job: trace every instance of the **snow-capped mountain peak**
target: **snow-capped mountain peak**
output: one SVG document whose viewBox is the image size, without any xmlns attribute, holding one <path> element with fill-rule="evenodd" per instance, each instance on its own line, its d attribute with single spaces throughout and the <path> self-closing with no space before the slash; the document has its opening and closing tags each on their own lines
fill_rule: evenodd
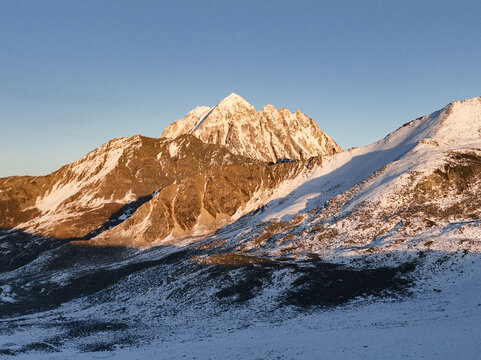
<svg viewBox="0 0 481 360">
<path fill-rule="evenodd" d="M 237 94 L 233 92 L 218 103 L 215 108 L 226 110 L 235 111 L 235 110 L 244 108 L 255 109 L 252 105 L 243 98 Z"/>
<path fill-rule="evenodd" d="M 331 155 L 342 150 L 332 139 L 322 132 L 314 121 L 299 111 L 292 113 L 287 109 L 277 109 L 271 105 L 266 105 L 261 111 L 257 111 L 254 107 L 239 95 L 232 93 L 210 109 L 202 107 L 202 114 L 194 109 L 183 119 L 170 124 L 160 137 L 174 138 L 182 134 L 192 134 L 204 142 L 226 146 L 232 153 L 259 160 L 276 162 L 281 159 L 302 159 L 322 155 Z"/>
<path fill-rule="evenodd" d="M 467 142 L 478 141 L 481 134 L 481 96 L 466 100 L 453 102 L 444 108 L 445 115 L 438 125 L 434 136 L 432 137 L 440 141 L 451 143 L 460 141 L 466 144 Z"/>
<path fill-rule="evenodd" d="M 327 353 L 333 358 L 345 357 L 347 348 L 370 357 L 406 358 L 403 348 L 405 338 L 427 352 L 414 351 L 409 357 L 436 357 L 442 351 L 446 358 L 477 358 L 481 315 L 480 292 L 481 239 L 481 97 L 449 104 L 440 110 L 408 122 L 377 142 L 326 157 L 270 164 L 231 154 L 227 149 L 253 157 L 300 157 L 336 145 L 305 114 L 267 105 L 258 112 L 235 93 L 212 108 L 199 106 L 165 130 L 170 138 L 131 137 L 114 139 L 48 176 L 0 178 L 0 353 L 23 359 L 61 357 L 91 357 L 155 358 L 160 348 L 170 359 L 192 354 L 204 358 L 227 358 L 241 338 L 250 339 L 248 346 L 238 347 L 238 358 L 279 356 L 317 358 Z M 305 344 L 322 342 L 331 332 L 335 351 L 310 350 Z M 264 333 L 275 333 L 271 350 L 262 341 Z M 438 339 L 450 338 L 451 334 L 461 334 L 445 347 Z M 148 345 L 149 352 L 139 353 L 143 345 Z M 421 333 L 434 334 L 431 338 L 419 337 Z M 220 331 L 231 335 L 219 338 Z"/>
<path fill-rule="evenodd" d="M 199 119 L 203 118 L 211 109 L 210 107 L 206 106 L 198 106 L 189 112 L 188 114 L 189 116 L 189 114 Z"/>
</svg>

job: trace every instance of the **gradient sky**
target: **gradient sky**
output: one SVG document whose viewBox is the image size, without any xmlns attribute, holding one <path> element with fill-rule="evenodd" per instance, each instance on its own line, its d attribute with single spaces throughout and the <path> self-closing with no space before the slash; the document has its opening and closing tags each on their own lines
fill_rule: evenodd
<svg viewBox="0 0 481 360">
<path fill-rule="evenodd" d="M 404 123 L 421 115 L 435 111 L 452 101 L 481 96 L 481 1 L 140 1 L 39 1 L 1 0 L 0 6 L 0 176 L 46 174 L 78 158 L 112 138 L 137 134 L 157 137 L 170 122 L 180 118 L 197 105 L 213 105 L 232 92 L 236 92 L 259 109 L 266 104 L 302 111 L 314 119 L 320 127 L 344 148 L 363 145 L 377 140 Z"/>
</svg>

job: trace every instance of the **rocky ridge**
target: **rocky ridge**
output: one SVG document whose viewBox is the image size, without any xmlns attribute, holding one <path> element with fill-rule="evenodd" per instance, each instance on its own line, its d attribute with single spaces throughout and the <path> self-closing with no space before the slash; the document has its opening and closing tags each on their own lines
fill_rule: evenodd
<svg viewBox="0 0 481 360">
<path fill-rule="evenodd" d="M 271 165 L 246 163 L 213 166 L 206 170 L 179 183 L 172 184 L 158 191 L 151 201 L 145 203 L 128 219 L 121 224 L 89 240 L 74 242 L 80 245 L 144 247 L 159 244 L 175 244 L 181 239 L 188 237 L 195 241 L 236 220 L 266 203 L 278 187 L 291 179 L 304 176 L 311 168 L 320 164 L 321 158 L 314 158 L 309 161 L 305 161 L 275 164 Z M 252 208 L 251 203 L 255 203 L 256 207 Z"/>
<path fill-rule="evenodd" d="M 277 162 L 282 159 L 307 159 L 314 156 L 323 156 L 330 155 L 340 152 L 341 148 L 328 136 L 320 129 L 314 121 L 299 111 L 292 113 L 287 109 L 276 109 L 271 105 L 266 105 L 261 111 L 257 111 L 253 106 L 237 94 L 233 93 L 211 108 L 205 107 L 198 107 L 187 114 L 185 118 L 174 122 L 165 129 L 160 137 L 174 138 L 182 134 L 192 134 L 204 142 L 220 145 L 227 147 L 232 153 L 263 161 Z"/>
<path fill-rule="evenodd" d="M 92 244 L 115 244 L 143 246 L 163 239 L 169 236 L 175 238 L 212 231 L 236 219 L 247 211 L 256 210 L 248 205 L 254 203 L 259 207 L 269 198 L 269 194 L 286 180 L 305 172 L 307 163 L 309 167 L 322 161 L 320 157 L 310 160 L 305 157 L 311 154 L 339 152 L 339 147 L 317 127 L 315 123 L 300 112 L 293 114 L 283 108 L 279 111 L 268 105 L 259 113 L 241 97 L 231 94 L 213 108 L 201 107 L 192 110 L 185 119 L 171 124 L 164 133 L 170 135 L 155 139 L 138 135 L 126 138 L 113 139 L 80 159 L 46 176 L 30 177 L 13 177 L 0 179 L 0 228 L 24 230 L 34 234 L 62 239 L 90 239 L 126 220 L 135 213 L 134 218 L 118 228 L 90 242 Z M 229 144 L 198 136 L 206 129 L 214 130 L 212 126 L 230 124 L 234 121 L 237 125 L 229 131 Z M 270 146 L 260 141 L 258 131 L 269 135 Z M 283 164 L 266 164 L 264 160 L 282 160 Z M 240 131 L 246 130 L 246 138 L 239 142 Z M 280 143 L 289 145 L 281 151 L 275 150 Z M 291 159 L 303 159 L 300 163 L 290 163 Z M 217 128 L 218 137 L 226 129 Z"/>
<path fill-rule="evenodd" d="M 128 204 L 171 185 L 182 182 L 201 173 L 214 166 L 241 164 L 257 164 L 252 160 L 234 155 L 224 148 L 204 143 L 189 135 L 183 135 L 173 140 L 149 138 L 137 135 L 127 138 L 118 138 L 110 141 L 78 160 L 61 168 L 50 175 L 33 177 L 13 177 L 0 179 L 0 227 L 6 229 L 15 228 L 46 236 L 61 238 L 80 238 L 99 228 L 115 213 Z"/>
</svg>

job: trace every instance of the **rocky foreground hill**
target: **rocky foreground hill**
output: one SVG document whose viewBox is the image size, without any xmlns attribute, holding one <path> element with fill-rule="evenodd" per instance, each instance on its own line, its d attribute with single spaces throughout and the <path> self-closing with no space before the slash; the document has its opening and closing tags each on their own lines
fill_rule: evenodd
<svg viewBox="0 0 481 360">
<path fill-rule="evenodd" d="M 159 139 L 137 136 L 113 140 L 46 177 L 15 177 L 0 179 L 0 308 L 2 314 L 0 351 L 6 355 L 62 351 L 107 352 L 158 342 L 165 344 L 179 338 L 192 343 L 232 331 L 239 336 L 246 327 L 291 321 L 307 311 L 326 320 L 323 310 L 369 304 L 427 297 L 434 302 L 405 305 L 404 314 L 420 306 L 438 308 L 441 294 L 449 293 L 454 305 L 466 293 L 478 296 L 481 241 L 481 98 L 451 103 L 435 113 L 412 120 L 372 145 L 341 151 L 307 116 L 266 106 L 260 113 L 235 94 L 211 108 L 197 108 L 184 119 L 171 124 Z M 475 302 L 463 299 L 473 320 L 481 317 Z M 401 319 L 396 306 L 381 305 L 398 314 L 379 323 L 388 326 Z M 332 314 L 332 322 L 352 326 L 352 321 Z M 433 315 L 428 322 L 439 322 L 440 317 Z M 365 315 L 376 324 L 377 315 Z"/>
</svg>

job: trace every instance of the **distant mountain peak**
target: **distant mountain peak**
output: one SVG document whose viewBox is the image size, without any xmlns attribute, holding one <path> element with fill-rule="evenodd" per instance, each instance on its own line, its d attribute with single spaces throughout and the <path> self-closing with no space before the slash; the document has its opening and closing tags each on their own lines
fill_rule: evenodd
<svg viewBox="0 0 481 360">
<path fill-rule="evenodd" d="M 268 104 L 264 105 L 264 106 L 261 111 L 264 112 L 274 112 L 279 111 L 271 104 Z"/>
<path fill-rule="evenodd" d="M 211 110 L 211 108 L 207 106 L 197 106 L 197 107 L 191 110 L 188 114 L 195 116 L 195 117 L 200 119 L 201 118 L 207 113 Z"/>
<path fill-rule="evenodd" d="M 225 109 L 227 109 L 232 110 L 232 109 L 245 107 L 254 109 L 254 107 L 242 97 L 236 93 L 232 92 L 232 93 L 220 101 L 214 108 Z"/>
<path fill-rule="evenodd" d="M 318 127 L 314 121 L 300 111 L 292 113 L 287 109 L 277 109 L 272 105 L 265 105 L 262 110 L 258 111 L 242 97 L 235 93 L 232 93 L 212 108 L 204 107 L 198 107 L 188 113 L 186 117 L 171 124 L 164 131 L 160 137 L 174 138 L 182 134 L 191 134 L 207 143 L 222 145 L 228 148 L 232 153 L 263 161 L 271 161 L 275 162 L 281 159 L 303 159 L 320 155 L 330 155 L 341 151 L 340 147 Z"/>
</svg>

